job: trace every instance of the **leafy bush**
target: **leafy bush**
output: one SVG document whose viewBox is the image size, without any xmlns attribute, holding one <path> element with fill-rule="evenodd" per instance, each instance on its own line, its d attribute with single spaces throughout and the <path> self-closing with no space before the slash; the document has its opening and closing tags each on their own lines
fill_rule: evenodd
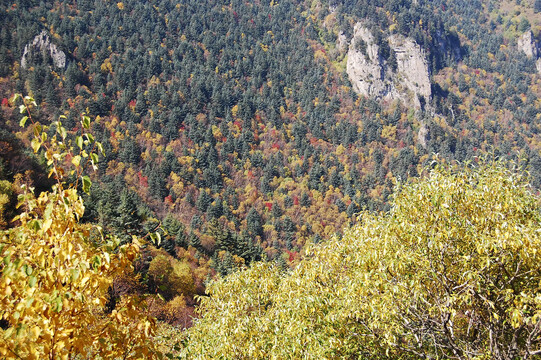
<svg viewBox="0 0 541 360">
<path fill-rule="evenodd" d="M 131 270 L 132 262 L 138 253 L 139 247 L 136 242 L 120 247 L 113 241 L 102 240 L 101 244 L 91 244 L 88 239 L 92 227 L 78 223 L 84 212 L 84 206 L 76 185 L 64 183 L 64 174 L 77 174 L 77 183 L 81 179 L 83 190 L 88 191 L 90 187 L 90 178 L 82 175 L 83 163 L 94 165 L 97 161 L 97 155 L 90 150 L 93 137 L 86 132 L 76 140 L 78 151 L 69 146 L 66 131 L 58 121 L 53 124 L 57 132 L 47 140 L 47 132 L 50 128 L 33 122 L 29 112 L 20 123 L 24 126 L 26 120 L 32 120 L 35 136 L 31 144 L 36 152 L 43 150 L 44 155 L 57 182 L 50 191 L 35 195 L 32 188 L 22 186 L 18 201 L 20 212 L 15 219 L 19 225 L 0 232 L 0 340 L 0 354 L 3 359 L 48 359 L 101 358 L 156 358 L 158 354 L 155 347 L 150 341 L 155 328 L 155 320 L 140 312 L 144 304 L 135 298 L 124 295 L 112 309 L 107 309 L 108 290 L 112 285 L 115 276 Z M 27 112 L 27 106 L 34 102 L 31 98 L 25 98 L 25 102 L 21 107 L 21 112 Z M 90 119 L 85 116 L 81 124 L 85 132 L 90 126 Z M 65 167 L 65 159 L 71 159 L 72 171 Z"/>
<path fill-rule="evenodd" d="M 305 258 L 294 271 L 284 276 L 270 264 L 259 264 L 208 285 L 209 297 L 201 298 L 201 318 L 188 333 L 187 355 L 201 354 L 206 358 L 300 358 L 309 359 L 332 358 L 483 358 L 508 359 L 541 354 L 541 295 L 539 288 L 541 277 L 541 244 L 539 199 L 531 194 L 526 176 L 497 162 L 477 166 L 469 165 L 459 171 L 456 167 L 437 166 L 427 178 L 398 188 L 390 213 L 375 215 L 363 213 L 359 224 L 345 232 L 341 239 L 335 238 L 308 249 Z"/>
<path fill-rule="evenodd" d="M 156 289 L 168 299 L 174 298 L 175 296 L 193 294 L 194 290 L 194 280 L 192 271 L 190 267 L 187 263 L 176 260 L 163 254 L 158 254 L 151 262 L 149 267 L 148 274 Z"/>
</svg>

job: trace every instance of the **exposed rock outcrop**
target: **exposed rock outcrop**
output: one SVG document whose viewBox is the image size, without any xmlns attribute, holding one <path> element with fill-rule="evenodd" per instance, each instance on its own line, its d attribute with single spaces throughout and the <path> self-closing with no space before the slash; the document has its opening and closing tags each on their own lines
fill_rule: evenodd
<svg viewBox="0 0 541 360">
<path fill-rule="evenodd" d="M 534 38 L 532 31 L 531 30 L 524 33 L 518 40 L 517 45 L 520 50 L 529 58 L 533 58 L 537 59 L 539 54 L 538 49 L 537 43 Z"/>
<path fill-rule="evenodd" d="M 380 41 L 381 46 L 389 46 L 389 53 L 387 59 L 383 58 L 381 49 L 370 30 L 359 23 L 355 26 L 353 38 L 349 46 L 347 65 L 347 73 L 355 91 L 360 94 L 376 98 L 399 99 L 406 104 L 421 109 L 431 96 L 431 87 L 428 66 L 425 55 L 421 48 L 412 40 L 399 35 L 393 35 Z"/>
<path fill-rule="evenodd" d="M 340 32 L 337 38 L 337 48 L 341 53 L 346 51 L 347 49 L 348 43 L 346 34 L 344 32 Z"/>
<path fill-rule="evenodd" d="M 418 143 L 425 149 L 427 149 L 427 145 L 430 138 L 430 136 L 428 128 L 424 122 L 423 122 L 418 132 Z"/>
<path fill-rule="evenodd" d="M 541 53 L 539 49 L 539 45 L 533 35 L 532 31 L 528 30 L 518 39 L 517 44 L 518 49 L 524 53 L 528 58 L 536 60 L 536 68 L 538 73 L 541 74 L 541 59 L 540 57 Z"/>
<path fill-rule="evenodd" d="M 23 54 L 21 60 L 21 67 L 26 69 L 30 57 L 33 52 L 41 52 L 50 56 L 52 60 L 55 67 L 62 69 L 66 67 L 66 60 L 67 62 L 66 54 L 62 51 L 54 44 L 51 41 L 49 36 L 44 29 L 41 33 L 34 38 L 31 44 L 30 43 L 25 46 Z"/>
</svg>

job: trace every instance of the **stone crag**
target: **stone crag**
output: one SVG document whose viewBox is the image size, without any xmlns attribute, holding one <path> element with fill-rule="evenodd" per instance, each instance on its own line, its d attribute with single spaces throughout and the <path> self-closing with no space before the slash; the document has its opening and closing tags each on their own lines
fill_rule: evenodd
<svg viewBox="0 0 541 360">
<path fill-rule="evenodd" d="M 518 38 L 517 45 L 518 49 L 524 53 L 528 58 L 536 60 L 536 68 L 538 73 L 541 74 L 541 60 L 540 56 L 541 54 L 538 43 L 533 34 L 531 30 L 527 30 L 523 35 Z"/>
<path fill-rule="evenodd" d="M 355 91 L 362 95 L 376 98 L 393 100 L 397 99 L 409 106 L 413 106 L 421 110 L 431 97 L 431 88 L 428 65 L 424 51 L 412 40 L 400 35 L 393 35 L 380 41 L 387 42 L 390 49 L 391 57 L 386 59 L 381 56 L 380 45 L 386 46 L 385 43 L 378 45 L 376 39 L 369 29 L 359 23 L 355 26 L 353 38 L 349 46 L 347 62 L 347 73 Z"/>
<path fill-rule="evenodd" d="M 33 52 L 41 52 L 45 54 L 50 56 L 52 60 L 55 67 L 62 69 L 66 68 L 67 61 L 66 54 L 62 51 L 54 44 L 52 43 L 50 37 L 44 29 L 40 34 L 35 37 L 32 42 L 26 45 L 21 59 L 21 67 L 26 68 Z"/>
</svg>

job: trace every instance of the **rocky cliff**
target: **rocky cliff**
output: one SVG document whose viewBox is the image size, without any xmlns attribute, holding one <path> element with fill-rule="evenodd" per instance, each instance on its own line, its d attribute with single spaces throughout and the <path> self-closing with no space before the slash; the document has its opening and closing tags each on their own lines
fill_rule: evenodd
<svg viewBox="0 0 541 360">
<path fill-rule="evenodd" d="M 35 37 L 32 42 L 26 45 L 21 59 L 21 67 L 26 69 L 30 57 L 33 52 L 40 52 L 49 55 L 51 58 L 55 67 L 64 69 L 66 66 L 66 56 L 64 52 L 59 49 L 56 45 L 52 43 L 49 36 L 44 29 L 40 34 Z"/>
<path fill-rule="evenodd" d="M 528 30 L 518 39 L 517 44 L 518 49 L 524 53 L 528 58 L 536 60 L 536 68 L 538 73 L 541 74 L 541 60 L 540 56 L 541 54 L 539 50 L 539 45 L 536 40 L 531 30 Z"/>
<path fill-rule="evenodd" d="M 518 40 L 517 45 L 519 49 L 520 50 L 529 58 L 537 58 L 538 56 L 538 49 L 537 44 L 534 38 L 532 31 L 526 31 Z"/>
<path fill-rule="evenodd" d="M 368 29 L 359 23 L 355 26 L 353 38 L 349 46 L 347 64 L 347 73 L 355 91 L 360 94 L 377 98 L 398 99 L 408 105 L 421 109 L 431 96 L 431 87 L 428 66 L 425 55 L 421 48 L 412 40 L 399 35 L 393 35 L 387 38 L 379 39 L 379 45 L 374 36 Z M 379 48 L 388 46 L 387 50 Z"/>
</svg>

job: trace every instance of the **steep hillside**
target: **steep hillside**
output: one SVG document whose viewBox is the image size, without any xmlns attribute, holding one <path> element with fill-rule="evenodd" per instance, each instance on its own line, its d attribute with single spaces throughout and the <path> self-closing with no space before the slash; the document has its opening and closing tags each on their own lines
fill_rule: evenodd
<svg viewBox="0 0 541 360">
<path fill-rule="evenodd" d="M 533 26 L 532 41 L 536 44 L 539 33 L 532 4 L 526 2 L 513 12 L 497 1 L 420 0 L 356 1 L 205 2 L 195 1 L 115 2 L 87 1 L 18 1 L 0 5 L 0 95 L 1 99 L 0 124 L 7 149 L 29 144 L 31 129 L 20 130 L 18 108 L 7 100 L 16 92 L 33 95 L 39 105 L 34 111 L 34 119 L 46 124 L 61 115 L 71 137 L 80 132 L 80 116 L 85 112 L 96 118 L 92 129 L 97 140 L 103 143 L 106 156 L 92 179 L 94 190 L 86 200 L 85 221 L 100 224 L 106 233 L 118 235 L 125 242 L 153 231 L 161 232 L 162 242 L 144 254 L 136 270 L 142 275 L 139 291 L 162 292 L 165 300 L 173 298 L 154 275 L 163 271 L 188 273 L 191 280 L 177 292 L 185 294 L 190 305 L 194 294 L 203 294 L 205 281 L 218 273 L 224 275 L 257 259 L 275 260 L 283 266 L 297 264 L 306 244 L 339 235 L 361 210 L 385 211 L 396 180 L 418 176 L 433 152 L 448 161 L 473 159 L 479 153 L 492 152 L 499 156 L 525 158 L 536 190 L 541 184 L 540 132 L 541 84 L 534 58 L 519 50 L 518 39 Z M 0 178 L 11 183 L 23 167 L 13 166 L 12 152 L 1 153 L 4 163 L 12 167 Z M 359 91 L 365 86 L 378 91 Z M 32 164 L 35 174 L 39 159 Z"/>
</svg>

